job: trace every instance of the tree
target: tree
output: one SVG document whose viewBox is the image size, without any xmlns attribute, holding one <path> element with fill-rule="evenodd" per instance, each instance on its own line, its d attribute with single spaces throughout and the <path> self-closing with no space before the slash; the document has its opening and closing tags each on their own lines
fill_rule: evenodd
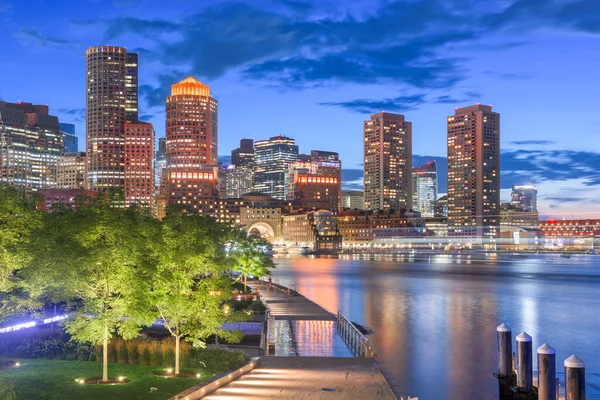
<svg viewBox="0 0 600 400">
<path fill-rule="evenodd" d="M 73 340 L 103 345 L 103 381 L 108 381 L 108 345 L 115 332 L 127 340 L 138 335 L 142 318 L 147 316 L 141 303 L 143 299 L 139 294 L 150 279 L 148 265 L 152 265 L 151 255 L 145 249 L 147 239 L 156 233 L 152 231 L 156 223 L 134 207 L 126 210 L 115 206 L 122 196 L 117 192 L 99 193 L 97 199 L 91 204 L 79 204 L 77 211 L 66 210 L 48 214 L 44 228 L 46 238 L 40 239 L 35 256 L 35 268 L 31 268 L 31 278 L 47 289 L 44 294 L 54 301 L 66 301 L 73 316 L 64 322 L 65 330 L 72 335 Z"/>
<path fill-rule="evenodd" d="M 248 275 L 259 277 L 270 275 L 270 269 L 275 267 L 275 265 L 270 257 L 264 253 L 263 248 L 269 244 L 265 239 L 252 235 L 247 235 L 243 231 L 237 238 L 232 249 L 232 255 L 234 260 L 234 270 L 240 273 L 243 278 L 244 286 L 244 290 L 247 291 L 247 279 Z"/>
<path fill-rule="evenodd" d="M 34 198 L 26 193 L 8 185 L 0 183 L 0 320 L 19 309 L 33 305 L 24 291 L 23 282 L 19 279 L 18 271 L 27 265 L 31 257 L 29 250 L 29 245 L 32 241 L 33 233 L 41 224 L 43 215 L 35 209 Z"/>
<path fill-rule="evenodd" d="M 175 375 L 180 374 L 180 343 L 182 339 L 192 342 L 194 346 L 204 346 L 203 340 L 212 335 L 218 335 L 234 342 L 241 340 L 241 332 L 229 332 L 222 329 L 223 323 L 227 320 L 242 319 L 242 313 L 232 313 L 223 308 L 223 302 L 231 298 L 230 280 L 223 275 L 230 265 L 224 250 L 226 242 L 230 239 L 231 229 L 211 218 L 193 214 L 185 214 L 178 212 L 168 212 L 161 224 L 161 232 L 158 239 L 154 244 L 159 262 L 149 295 L 149 301 L 155 309 L 162 323 L 175 339 Z"/>
</svg>

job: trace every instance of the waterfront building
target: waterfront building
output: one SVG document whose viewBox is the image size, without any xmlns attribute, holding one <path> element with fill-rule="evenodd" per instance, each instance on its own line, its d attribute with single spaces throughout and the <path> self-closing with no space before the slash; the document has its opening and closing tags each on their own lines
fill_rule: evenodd
<svg viewBox="0 0 600 400">
<path fill-rule="evenodd" d="M 540 238 L 540 243 L 546 249 L 588 250 L 597 252 L 600 247 L 600 219 L 570 220 L 559 220 L 551 219 L 544 221 L 539 221 L 538 226 L 538 234 Z"/>
<path fill-rule="evenodd" d="M 62 155 L 57 165 L 56 182 L 56 187 L 59 189 L 84 189 L 86 180 L 85 173 L 85 152 L 67 152 Z"/>
<path fill-rule="evenodd" d="M 537 211 L 525 211 L 522 209 L 518 208 L 511 203 L 501 203 L 500 210 L 500 226 L 513 226 L 523 228 L 537 229 L 539 216 Z"/>
<path fill-rule="evenodd" d="M 493 112 L 491 106 L 477 105 L 455 109 L 455 115 L 447 117 L 448 181 L 448 227 L 450 236 L 474 238 L 477 244 L 488 243 L 499 233 L 500 177 L 500 114 Z"/>
<path fill-rule="evenodd" d="M 361 210 L 364 209 L 364 195 L 363 191 L 352 190 L 348 191 L 342 191 L 341 198 L 342 196 L 342 209 L 357 209 Z"/>
<path fill-rule="evenodd" d="M 124 186 L 124 191 L 125 201 L 127 205 L 135 203 L 149 207 L 154 208 L 155 185 L 154 164 L 155 139 L 153 125 L 146 122 L 138 122 L 136 123 L 126 123 L 124 137 L 124 161 L 125 165 Z"/>
<path fill-rule="evenodd" d="M 440 217 L 447 217 L 448 213 L 448 197 L 449 196 L 445 195 L 437 199 L 436 204 L 435 212 L 435 216 Z"/>
<path fill-rule="evenodd" d="M 383 112 L 376 114 L 372 114 L 370 120 L 364 122 L 364 198 L 365 208 L 371 210 L 398 209 L 404 209 L 408 210 L 412 208 L 412 123 L 405 120 L 404 115 Z"/>
<path fill-rule="evenodd" d="M 525 185 L 513 185 L 512 188 L 511 198 L 512 198 L 511 204 L 517 209 L 526 212 L 537 212 L 537 190 L 536 186 L 531 184 Z"/>
<path fill-rule="evenodd" d="M 263 238 L 272 243 L 281 241 L 282 235 L 282 208 L 265 205 L 254 205 L 250 204 L 241 208 L 240 219 L 240 224 L 247 230 L 249 234 L 255 235 Z"/>
<path fill-rule="evenodd" d="M 335 253 L 342 249 L 342 237 L 337 227 L 337 221 L 332 211 L 322 210 L 283 216 L 283 223 L 282 228 L 283 242 L 286 246 L 303 251 L 313 251 L 317 253 Z"/>
<path fill-rule="evenodd" d="M 64 152 L 78 152 L 78 138 L 75 132 L 75 125 L 68 123 L 59 123 L 60 130 L 63 136 Z"/>
<path fill-rule="evenodd" d="M 446 217 L 430 217 L 428 218 L 424 218 L 425 227 L 428 233 L 438 237 L 448 237 L 448 226 Z"/>
<path fill-rule="evenodd" d="M 254 139 L 241 139 L 239 147 L 231 151 L 231 162 L 233 166 L 240 167 L 244 166 L 248 167 L 252 167 L 254 162 Z"/>
<path fill-rule="evenodd" d="M 20 102 L 14 103 L 0 101 L 0 181 L 5 182 L 29 190 L 34 190 L 56 187 L 56 180 L 57 166 L 64 149 L 63 138 L 59 125 L 58 118 L 49 114 L 48 106 Z"/>
<path fill-rule="evenodd" d="M 413 210 L 420 212 L 423 217 L 431 217 L 435 216 L 435 208 L 436 204 L 438 183 L 437 182 L 437 169 L 436 162 L 434 161 L 415 167 L 412 171 L 413 189 Z"/>
<path fill-rule="evenodd" d="M 41 189 L 37 191 L 38 196 L 37 203 L 37 209 L 42 211 L 51 212 L 56 208 L 63 207 L 70 209 L 74 209 L 77 205 L 89 202 L 97 196 L 98 192 L 96 191 L 81 189 L 74 189 L 72 188 L 68 189 L 60 188 L 58 189 Z"/>
<path fill-rule="evenodd" d="M 163 178 L 163 174 L 166 170 L 167 165 L 166 150 L 166 137 L 162 137 L 158 139 L 158 148 L 155 155 L 155 186 L 159 189 L 161 185 L 161 181 Z"/>
<path fill-rule="evenodd" d="M 226 180 L 225 198 L 239 198 L 248 193 L 253 192 L 253 170 L 251 165 L 231 165 L 227 171 Z"/>
<path fill-rule="evenodd" d="M 289 163 L 297 161 L 298 157 L 298 147 L 293 139 L 283 136 L 276 136 L 266 140 L 254 142 L 253 191 L 266 194 L 276 199 L 286 200 L 286 190 L 285 177 Z"/>
<path fill-rule="evenodd" d="M 86 133 L 87 179 L 86 186 L 90 189 L 105 189 L 113 187 L 123 188 L 125 179 L 124 146 L 125 123 L 137 123 L 138 119 L 137 90 L 137 54 L 128 53 L 124 47 L 110 46 L 96 46 L 89 48 L 86 52 Z"/>
<path fill-rule="evenodd" d="M 285 177 L 287 189 L 286 197 L 289 201 L 293 202 L 294 206 L 305 211 L 327 210 L 336 213 L 339 211 L 341 203 L 341 162 L 337 153 L 312 150 L 308 161 L 298 161 L 290 163 Z"/>
</svg>

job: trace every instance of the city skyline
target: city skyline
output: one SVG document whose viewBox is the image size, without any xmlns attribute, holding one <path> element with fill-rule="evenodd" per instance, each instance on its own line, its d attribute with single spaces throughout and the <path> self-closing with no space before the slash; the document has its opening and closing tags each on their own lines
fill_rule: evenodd
<svg viewBox="0 0 600 400">
<path fill-rule="evenodd" d="M 191 74 L 212 87 L 221 105 L 220 155 L 226 155 L 242 137 L 263 139 L 280 134 L 295 138 L 301 149 L 324 148 L 339 152 L 344 161 L 344 188 L 354 190 L 362 179 L 361 152 L 361 123 L 372 112 L 384 111 L 403 113 L 414 125 L 414 164 L 435 159 L 440 166 L 440 183 L 445 181 L 440 159 L 445 159 L 445 117 L 454 108 L 478 103 L 491 104 L 504 115 L 501 163 L 502 201 L 508 201 L 512 184 L 534 183 L 538 186 L 540 215 L 554 217 L 599 217 L 600 206 L 599 151 L 586 138 L 600 131 L 592 100 L 596 81 L 588 82 L 585 73 L 594 60 L 590 47 L 593 32 L 589 20 L 598 4 L 582 1 L 553 2 L 540 13 L 527 1 L 508 1 L 484 11 L 476 2 L 462 2 L 461 14 L 450 6 L 440 8 L 438 17 L 426 9 L 442 3 L 432 1 L 391 3 L 386 8 L 383 1 L 372 1 L 368 6 L 310 2 L 208 3 L 204 8 L 175 0 L 168 9 L 158 7 L 158 2 L 92 2 L 83 7 L 41 3 L 29 11 L 27 21 L 19 18 L 25 5 L 10 1 L 0 8 L 0 17 L 7 41 L 5 49 L 16 56 L 4 64 L 2 72 L 16 71 L 37 83 L 25 89 L 13 78 L 0 89 L 1 100 L 47 104 L 62 122 L 76 124 L 82 150 L 85 132 L 82 118 L 85 58 L 82 52 L 91 45 L 106 44 L 125 46 L 128 51 L 139 52 L 140 118 L 154 123 L 158 138 L 164 135 L 164 96 L 169 86 Z M 399 12 L 414 16 L 413 39 L 406 41 L 406 49 L 427 61 L 419 68 L 392 55 L 380 52 L 366 32 L 370 20 L 386 13 L 391 17 Z M 261 45 L 280 38 L 260 51 L 254 47 L 234 61 L 217 58 L 206 64 L 198 54 L 223 45 L 247 45 L 242 38 L 252 27 L 229 16 L 251 16 L 254 21 L 275 21 L 274 26 L 257 39 Z M 353 32 L 348 40 L 357 60 L 364 59 L 369 70 L 356 71 L 352 64 L 335 71 L 329 80 L 323 77 L 324 64 L 340 59 L 332 43 L 345 28 Z M 196 50 L 182 51 L 209 15 L 218 28 L 229 29 L 241 35 L 201 40 Z M 280 34 L 284 28 L 314 50 L 317 45 L 309 39 L 314 36 L 324 37 L 323 54 L 315 55 L 312 65 L 299 51 L 296 42 Z M 428 23 L 439 23 L 440 16 L 451 16 L 456 21 L 476 14 L 472 28 L 459 30 L 440 24 L 437 33 L 426 29 Z M 63 28 L 58 34 L 43 20 L 49 6 Z M 557 112 L 570 121 L 568 132 L 554 127 L 552 115 Z M 400 41 L 384 23 L 380 33 L 396 45 Z M 515 39 L 514 31 L 530 33 L 534 30 L 541 34 L 522 40 Z M 167 52 L 180 67 L 161 60 Z M 589 8 L 587 13 L 574 13 L 577 5 Z M 550 85 L 559 96 L 547 96 Z M 537 23 L 535 28 L 524 22 L 533 18 Z M 332 29 L 328 34 L 313 21 Z M 307 24 L 303 31 L 294 16 Z M 394 72 L 387 67 L 401 60 Z M 483 46 L 475 57 L 472 49 Z M 290 72 L 286 80 L 283 67 Z M 569 48 L 569 57 L 561 56 Z"/>
</svg>

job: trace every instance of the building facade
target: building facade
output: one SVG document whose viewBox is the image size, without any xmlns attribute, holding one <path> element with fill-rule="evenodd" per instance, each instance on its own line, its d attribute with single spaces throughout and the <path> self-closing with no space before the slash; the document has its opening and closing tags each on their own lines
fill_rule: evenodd
<svg viewBox="0 0 600 400">
<path fill-rule="evenodd" d="M 70 152 L 63 154 L 58 163 L 57 168 L 56 181 L 58 189 L 84 189 L 86 180 L 85 171 L 85 152 Z"/>
<path fill-rule="evenodd" d="M 265 205 L 247 205 L 242 207 L 240 215 L 240 223 L 249 233 L 263 238 L 272 243 L 281 241 L 282 237 L 282 208 Z"/>
<path fill-rule="evenodd" d="M 155 140 L 153 125 L 145 122 L 125 124 L 124 143 L 124 161 L 125 165 L 124 190 L 126 204 L 130 204 L 134 203 L 149 207 L 154 208 L 155 185 L 154 164 Z"/>
<path fill-rule="evenodd" d="M 298 157 L 298 147 L 293 139 L 283 136 L 276 136 L 266 140 L 254 142 L 253 191 L 266 194 L 276 199 L 286 200 L 286 186 L 285 178 L 288 167 L 291 162 L 297 161 Z"/>
<path fill-rule="evenodd" d="M 158 139 L 158 148 L 155 155 L 155 184 L 156 188 L 160 188 L 161 184 L 161 180 L 163 179 L 163 174 L 166 170 L 167 165 L 166 150 L 166 137 L 162 137 Z"/>
<path fill-rule="evenodd" d="M 500 210 L 500 226 L 512 226 L 522 228 L 537 229 L 538 225 L 539 215 L 537 211 L 525 211 L 517 207 L 510 203 L 501 203 Z"/>
<path fill-rule="evenodd" d="M 28 103 L 11 103 L 0 101 L 0 181 L 5 182 L 29 190 L 35 190 L 56 187 L 56 179 L 57 167 L 64 148 L 62 133 L 59 126 L 58 118 L 49 114 L 48 106 L 36 105 Z"/>
<path fill-rule="evenodd" d="M 97 191 L 81 189 L 64 189 L 60 188 L 58 189 L 42 189 L 38 191 L 39 197 L 37 201 L 37 209 L 42 211 L 51 212 L 58 208 L 76 209 L 78 205 L 88 203 L 92 201 L 98 195 Z"/>
<path fill-rule="evenodd" d="M 137 59 L 137 54 L 128 53 L 124 47 L 108 46 L 89 47 L 86 53 L 86 164 L 87 188 L 94 190 L 115 187 L 123 188 L 125 176 L 124 153 L 124 137 L 125 123 L 136 123 L 138 118 L 137 111 L 137 62 L 133 63 L 132 59 Z"/>
<path fill-rule="evenodd" d="M 448 227 L 450 236 L 475 238 L 478 244 L 487 242 L 499 234 L 500 182 L 500 114 L 492 111 L 492 106 L 478 105 L 455 109 L 455 115 L 447 117 L 448 145 Z"/>
<path fill-rule="evenodd" d="M 377 114 L 372 114 L 370 120 L 364 122 L 364 196 L 365 208 L 370 210 L 401 209 L 412 209 L 412 123 L 405 120 L 404 115 L 381 112 Z"/>
<path fill-rule="evenodd" d="M 64 153 L 71 152 L 78 152 L 78 138 L 75 132 L 75 125 L 68 123 L 59 123 L 59 127 L 63 135 Z"/>
<path fill-rule="evenodd" d="M 513 185 L 512 187 L 511 200 L 512 198 L 511 204 L 517 209 L 521 210 L 525 212 L 537 212 L 537 189 L 535 185 L 529 184 L 524 185 Z"/>
<path fill-rule="evenodd" d="M 231 164 L 237 167 L 245 166 L 252 167 L 254 162 L 254 139 L 241 139 L 239 147 L 231 151 Z"/>
<path fill-rule="evenodd" d="M 356 191 L 350 190 L 352 191 L 342 191 L 342 209 L 356 209 L 360 210 L 364 209 L 364 193 L 361 191 Z"/>
<path fill-rule="evenodd" d="M 204 166 L 204 167 L 185 170 L 174 170 L 168 169 L 166 203 L 167 206 L 176 206 L 186 212 L 200 213 L 206 215 L 214 215 L 218 199 L 218 167 Z"/>
<path fill-rule="evenodd" d="M 412 172 L 413 186 L 413 210 L 420 212 L 423 217 L 431 217 L 435 216 L 435 211 L 438 189 L 436 161 L 432 161 L 414 168 Z"/>
<path fill-rule="evenodd" d="M 237 166 L 232 164 L 228 169 L 226 177 L 226 181 L 225 198 L 240 198 L 244 195 L 253 191 L 253 170 L 251 166 L 245 165 Z"/>
<path fill-rule="evenodd" d="M 318 253 L 335 253 L 342 249 L 342 237 L 337 227 L 337 221 L 332 212 L 324 210 L 288 215 L 284 215 L 282 228 L 283 242 L 286 246 L 297 249 L 300 251 L 308 251 Z"/>
</svg>

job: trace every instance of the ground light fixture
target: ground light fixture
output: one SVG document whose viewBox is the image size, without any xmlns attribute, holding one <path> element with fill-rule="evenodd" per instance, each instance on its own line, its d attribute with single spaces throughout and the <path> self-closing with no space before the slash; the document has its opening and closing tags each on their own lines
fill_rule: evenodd
<svg viewBox="0 0 600 400">
<path fill-rule="evenodd" d="M 171 374 L 172 373 L 172 369 L 170 368 L 169 368 L 165 371 L 167 371 L 167 373 Z"/>
<path fill-rule="evenodd" d="M 197 378 L 200 378 L 201 376 L 200 372 L 199 374 L 198 372 L 196 375 Z"/>
<path fill-rule="evenodd" d="M 16 362 L 15 365 L 15 367 L 18 367 L 22 364 L 20 362 Z"/>
<path fill-rule="evenodd" d="M 119 382 L 121 382 L 125 379 L 124 378 L 123 376 L 119 376 L 118 379 Z"/>
</svg>

